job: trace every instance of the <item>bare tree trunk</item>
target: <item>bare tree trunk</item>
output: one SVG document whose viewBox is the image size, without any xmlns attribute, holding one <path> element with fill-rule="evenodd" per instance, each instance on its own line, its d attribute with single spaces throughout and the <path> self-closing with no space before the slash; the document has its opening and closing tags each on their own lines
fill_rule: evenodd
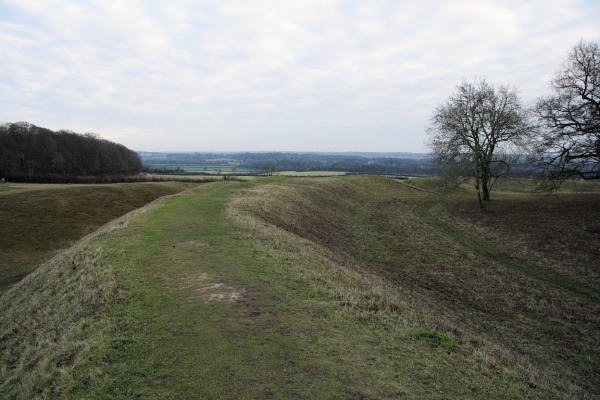
<svg viewBox="0 0 600 400">
<path fill-rule="evenodd" d="M 484 209 L 484 205 L 482 199 L 479 182 L 479 179 L 477 179 L 476 189 L 478 202 L 480 209 Z"/>
<path fill-rule="evenodd" d="M 481 181 L 480 183 L 480 179 L 481 180 L 479 172 L 479 165 L 477 162 L 475 165 L 475 187 L 477 195 L 478 202 L 480 209 L 484 209 L 480 190 Z"/>
<path fill-rule="evenodd" d="M 482 200 L 485 201 L 489 201 L 490 199 L 490 195 L 488 186 L 487 181 L 486 179 L 482 179 L 482 193 L 483 191 Z"/>
</svg>

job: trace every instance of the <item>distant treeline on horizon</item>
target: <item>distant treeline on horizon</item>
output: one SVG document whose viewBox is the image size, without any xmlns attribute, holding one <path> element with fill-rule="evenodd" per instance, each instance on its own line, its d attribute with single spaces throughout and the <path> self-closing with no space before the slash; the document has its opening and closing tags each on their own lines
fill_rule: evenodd
<svg viewBox="0 0 600 400">
<path fill-rule="evenodd" d="M 88 177 L 126 175 L 139 173 L 142 167 L 141 159 L 137 152 L 129 149 L 124 146 L 101 138 L 97 135 L 92 133 L 80 134 L 66 130 L 54 131 L 25 122 L 0 124 L 0 178 L 16 181 L 38 181 L 42 179 L 49 181 L 69 181 L 68 177 Z"/>
<path fill-rule="evenodd" d="M 187 167 L 197 166 L 234 168 L 238 173 L 245 170 L 251 173 L 259 173 L 264 170 L 275 171 L 295 171 L 299 172 L 330 171 L 364 174 L 419 176 L 433 176 L 439 174 L 439 168 L 431 154 L 425 153 L 393 152 L 243 152 L 145 152 L 139 152 L 143 163 L 143 171 L 147 172 L 164 173 L 185 171 Z M 535 177 L 538 173 L 533 165 L 527 161 L 527 156 L 523 155 L 511 169 L 511 174 L 516 177 Z"/>
<path fill-rule="evenodd" d="M 336 152 L 235 152 L 228 153 L 222 152 L 202 152 L 140 152 L 145 170 L 151 172 L 153 166 L 163 166 L 182 167 L 194 165 L 215 166 L 234 166 L 240 169 L 260 171 L 268 166 L 280 171 L 296 171 L 300 172 L 321 171 L 342 171 L 354 173 L 430 175 L 436 172 L 430 155 L 421 153 L 400 153 Z"/>
</svg>

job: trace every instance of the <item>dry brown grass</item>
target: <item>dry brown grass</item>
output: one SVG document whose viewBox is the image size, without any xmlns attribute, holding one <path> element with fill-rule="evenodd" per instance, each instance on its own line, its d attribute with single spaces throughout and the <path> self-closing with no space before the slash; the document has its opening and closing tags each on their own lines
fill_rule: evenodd
<svg viewBox="0 0 600 400">
<path fill-rule="evenodd" d="M 595 281 L 596 238 L 574 221 L 596 208 L 596 200 L 563 200 L 561 217 L 547 207 L 547 201 L 519 200 L 522 205 L 498 202 L 499 210 L 483 214 L 471 211 L 471 200 L 449 204 L 437 195 L 413 189 L 393 181 L 369 177 L 353 177 L 316 180 L 295 180 L 273 185 L 260 186 L 237 197 L 227 210 L 230 219 L 250 232 L 256 241 L 284 260 L 291 260 L 298 270 L 348 306 L 364 310 L 379 318 L 398 318 L 405 327 L 438 330 L 471 347 L 487 368 L 507 375 L 522 374 L 522 379 L 532 388 L 543 387 L 553 390 L 557 396 L 594 397 L 598 392 L 597 361 L 600 357 L 597 333 L 600 326 L 597 297 L 590 295 L 599 289 Z M 525 215 L 537 222 L 552 220 L 554 225 L 540 224 L 539 233 L 552 228 L 557 239 L 552 244 L 529 231 Z M 558 227 L 571 225 L 568 244 L 558 239 L 566 237 Z M 587 247 L 575 238 L 576 232 L 593 241 Z M 560 279 L 546 279 L 554 271 L 563 271 Z M 571 254 L 564 254 L 565 249 L 581 243 Z M 521 208 L 523 217 L 507 212 Z M 587 280 L 587 291 L 576 286 Z"/>
<path fill-rule="evenodd" d="M 456 224 L 463 224 L 470 229 L 477 229 L 479 234 L 504 246 L 511 247 L 511 251 L 523 254 L 526 258 L 534 260 L 543 260 L 547 267 L 562 275 L 566 275 L 571 279 L 580 280 L 580 284 L 600 288 L 600 199 L 600 193 L 579 193 L 577 194 L 557 194 L 549 196 L 537 196 L 526 199 L 503 199 L 491 202 L 484 213 L 476 212 L 466 203 L 451 203 L 446 209 L 447 217 L 453 216 Z"/>
</svg>

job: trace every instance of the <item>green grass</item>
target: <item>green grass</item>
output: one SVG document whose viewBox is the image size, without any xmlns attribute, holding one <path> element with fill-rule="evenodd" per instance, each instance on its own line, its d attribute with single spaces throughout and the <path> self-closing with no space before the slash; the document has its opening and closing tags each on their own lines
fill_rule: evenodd
<svg viewBox="0 0 600 400">
<path fill-rule="evenodd" d="M 410 361 L 415 355 L 405 356 L 396 341 L 400 340 L 411 351 L 452 362 L 458 356 L 446 354 L 447 348 L 438 348 L 432 353 L 430 343 L 414 340 L 412 334 L 390 333 L 373 321 L 369 315 L 345 307 L 300 275 L 286 271 L 285 266 L 244 243 L 240 233 L 227 224 L 223 217 L 224 195 L 234 188 L 211 186 L 191 198 L 177 198 L 113 240 L 127 247 L 128 261 L 121 277 L 125 291 L 130 293 L 124 307 L 108 316 L 116 328 L 109 336 L 113 338 L 100 357 L 109 360 L 102 368 L 78 369 L 77 382 L 101 376 L 108 380 L 94 383 L 102 389 L 73 388 L 73 395 L 88 398 L 134 397 L 153 398 L 318 398 L 352 398 L 362 395 L 377 398 L 402 395 L 411 386 L 424 393 L 431 391 L 427 386 L 436 382 L 434 365 L 425 365 L 404 383 L 395 379 L 394 363 L 407 367 L 402 361 Z M 211 301 L 211 294 L 225 297 Z"/>
<path fill-rule="evenodd" d="M 63 252 L 0 297 L 0 397 L 9 399 L 36 398 L 103 399 L 145 398 L 150 399 L 258 399 L 277 398 L 370 399 L 415 398 L 424 399 L 593 398 L 598 389 L 592 373 L 599 345 L 592 319 L 595 300 L 547 283 L 526 271 L 511 271 L 501 257 L 485 253 L 493 246 L 482 240 L 474 247 L 465 246 L 474 228 L 458 222 L 454 231 L 440 230 L 439 224 L 451 225 L 451 217 L 434 205 L 445 204 L 446 198 L 387 179 L 367 176 L 318 179 L 288 178 L 279 176 L 245 183 L 217 182 L 158 201 L 117 220 Z M 568 316 L 575 311 L 587 311 L 589 320 L 574 320 Z"/>
<path fill-rule="evenodd" d="M 0 293 L 35 269 L 39 263 L 49 258 L 59 250 L 68 246 L 83 236 L 87 235 L 106 223 L 128 212 L 140 207 L 161 196 L 178 192 L 196 185 L 192 183 L 163 182 L 159 183 L 138 183 L 98 185 L 15 184 L 7 183 L 0 185 L 0 257 Z"/>
</svg>

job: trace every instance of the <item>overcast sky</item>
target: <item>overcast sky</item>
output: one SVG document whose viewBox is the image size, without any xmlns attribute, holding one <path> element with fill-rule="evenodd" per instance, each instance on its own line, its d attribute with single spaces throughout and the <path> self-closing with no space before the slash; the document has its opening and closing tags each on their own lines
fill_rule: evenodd
<svg viewBox="0 0 600 400">
<path fill-rule="evenodd" d="M 93 132 L 138 151 L 394 151 L 425 152 L 426 130 L 434 106 L 444 102 L 461 80 L 487 79 L 490 83 L 516 85 L 525 103 L 549 92 L 548 82 L 570 50 L 581 40 L 600 40 L 600 0 L 454 0 L 450 1 L 366 0 L 35 0 L 0 0 L 0 122 L 26 121 L 52 130 L 69 129 L 79 133 Z"/>
</svg>

